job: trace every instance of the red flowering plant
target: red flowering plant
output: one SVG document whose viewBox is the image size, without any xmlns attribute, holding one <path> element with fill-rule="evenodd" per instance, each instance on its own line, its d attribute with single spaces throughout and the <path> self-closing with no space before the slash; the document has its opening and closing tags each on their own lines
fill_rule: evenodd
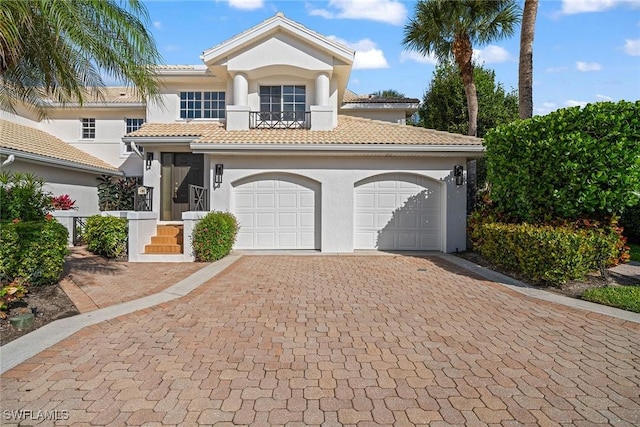
<svg viewBox="0 0 640 427">
<path fill-rule="evenodd" d="M 51 197 L 51 203 L 54 210 L 70 210 L 77 209 L 75 206 L 75 201 L 71 199 L 68 194 L 64 194 L 56 197 Z"/>
</svg>

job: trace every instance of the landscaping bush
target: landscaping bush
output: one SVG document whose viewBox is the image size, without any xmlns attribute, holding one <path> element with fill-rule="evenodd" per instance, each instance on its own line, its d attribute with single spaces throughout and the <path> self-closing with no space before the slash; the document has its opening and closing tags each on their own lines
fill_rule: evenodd
<svg viewBox="0 0 640 427">
<path fill-rule="evenodd" d="M 10 221 L 17 219 L 24 221 L 42 221 L 47 213 L 52 209 L 51 200 L 51 195 L 43 190 L 44 181 L 32 174 L 26 173 L 10 173 L 2 172 L 0 175 L 0 221 Z"/>
<path fill-rule="evenodd" d="M 222 258 L 229 254 L 235 242 L 239 227 L 236 218 L 231 213 L 225 212 L 211 212 L 199 221 L 194 228 L 192 238 L 193 251 L 197 261 L 212 262 Z"/>
<path fill-rule="evenodd" d="M 638 203 L 640 188 L 640 101 L 631 102 L 621 101 L 617 103 L 605 102 L 558 110 L 549 114 L 500 126 L 488 132 L 485 138 L 488 180 L 491 186 L 491 197 L 497 210 L 516 222 L 542 223 L 558 219 L 574 220 L 584 218 L 595 220 L 605 220 L 621 214 L 627 207 Z"/>
<path fill-rule="evenodd" d="M 135 177 L 126 177 L 120 178 L 114 181 L 114 177 L 108 175 L 104 175 L 98 178 L 98 188 L 99 208 L 101 211 L 120 210 L 133 210 L 135 201 L 135 192 L 139 183 Z"/>
<path fill-rule="evenodd" d="M 51 198 L 52 209 L 57 210 L 72 210 L 77 209 L 75 205 L 75 200 L 72 200 L 68 194 L 63 195 Z"/>
<path fill-rule="evenodd" d="M 618 231 L 614 227 L 609 230 L 595 229 L 578 229 L 567 226 L 536 226 L 528 224 L 509 224 L 487 221 L 475 223 L 471 228 L 471 237 L 474 249 L 486 258 L 497 265 L 522 275 L 534 283 L 562 284 L 570 280 L 583 280 L 588 273 L 616 263 L 622 249 L 622 241 Z"/>
<path fill-rule="evenodd" d="M 49 216 L 47 220 L 29 222 L 21 221 L 2 223 L 0 229 L 0 279 L 5 284 L 18 279 L 23 279 L 28 283 L 36 286 L 53 284 L 57 283 L 63 270 L 64 257 L 67 253 L 67 246 L 68 232 L 65 227 Z"/>
<path fill-rule="evenodd" d="M 640 244 L 640 204 L 630 207 L 626 208 L 620 219 L 619 223 L 624 229 L 623 233 L 625 237 L 627 237 L 628 241 L 632 243 Z"/>
<path fill-rule="evenodd" d="M 104 256 L 108 258 L 119 258 L 125 256 L 127 252 L 128 236 L 128 224 L 127 219 L 107 216 L 94 215 L 94 216 L 87 218 L 86 225 L 83 232 L 83 239 L 86 241 L 88 250 L 98 255 Z"/>
</svg>

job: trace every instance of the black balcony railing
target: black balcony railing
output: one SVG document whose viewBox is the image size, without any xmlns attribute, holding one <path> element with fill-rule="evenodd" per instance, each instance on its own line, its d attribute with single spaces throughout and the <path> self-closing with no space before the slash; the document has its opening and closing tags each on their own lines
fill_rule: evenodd
<svg viewBox="0 0 640 427">
<path fill-rule="evenodd" d="M 193 185 L 189 185 L 189 211 L 201 211 L 205 212 L 209 211 L 209 204 L 208 189 L 200 186 Z"/>
<path fill-rule="evenodd" d="M 152 211 L 153 187 L 139 186 L 135 192 L 134 201 L 134 211 L 143 211 L 148 212 Z"/>
<path fill-rule="evenodd" d="M 311 113 L 299 111 L 300 112 L 289 111 L 291 112 L 250 112 L 250 128 L 255 129 L 293 129 L 300 128 L 309 129 L 311 122 Z"/>
</svg>

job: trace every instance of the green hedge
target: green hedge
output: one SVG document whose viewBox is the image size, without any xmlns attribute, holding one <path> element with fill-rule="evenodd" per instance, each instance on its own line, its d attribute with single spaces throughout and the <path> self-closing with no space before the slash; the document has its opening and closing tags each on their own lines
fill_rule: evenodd
<svg viewBox="0 0 640 427">
<path fill-rule="evenodd" d="M 623 235 L 628 238 L 628 242 L 633 243 L 640 244 L 640 203 L 634 206 L 626 208 L 619 221 L 620 225 L 624 228 Z"/>
<path fill-rule="evenodd" d="M 128 233 L 128 223 L 126 219 L 122 218 L 107 216 L 94 215 L 94 216 L 87 218 L 86 225 L 83 231 L 83 239 L 86 241 L 88 250 L 98 255 L 104 256 L 108 258 L 119 258 L 127 255 Z"/>
<path fill-rule="evenodd" d="M 614 230 L 578 229 L 562 226 L 536 226 L 528 224 L 509 224 L 490 222 L 472 226 L 471 233 L 474 249 L 486 258 L 498 266 L 520 274 L 533 283 L 563 284 L 570 280 L 583 280 L 588 273 L 599 270 L 605 266 L 616 262 L 620 251 L 620 235 Z"/>
<path fill-rule="evenodd" d="M 538 116 L 498 127 L 488 132 L 485 138 L 487 165 L 487 178 L 491 186 L 491 198 L 497 210 L 515 222 L 543 223 L 557 219 L 582 219 L 605 220 L 621 214 L 626 207 L 638 203 L 639 197 L 633 192 L 640 192 L 640 101 L 631 102 L 621 101 L 617 103 L 607 102 L 589 104 L 583 108 L 577 107 L 561 109 L 544 116 Z"/>
<path fill-rule="evenodd" d="M 211 212 L 201 219 L 194 228 L 192 239 L 192 244 L 195 258 L 198 261 L 210 262 L 218 260 L 229 254 L 235 242 L 239 228 L 237 220 L 231 213 L 225 212 Z"/>
<path fill-rule="evenodd" d="M 4 282 L 10 282 L 17 278 L 26 279 L 27 283 L 37 286 L 57 283 L 63 270 L 64 257 L 67 253 L 67 245 L 68 233 L 65 227 L 53 219 L 44 221 L 5 223 L 0 224 L 0 279 Z"/>
</svg>

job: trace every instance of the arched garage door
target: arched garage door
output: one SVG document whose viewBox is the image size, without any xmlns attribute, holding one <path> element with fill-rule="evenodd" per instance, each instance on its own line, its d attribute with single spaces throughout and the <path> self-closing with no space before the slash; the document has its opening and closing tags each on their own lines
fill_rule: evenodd
<svg viewBox="0 0 640 427">
<path fill-rule="evenodd" d="M 394 173 L 367 178 L 355 184 L 355 249 L 402 250 L 441 250 L 442 229 L 441 192 L 440 183 L 414 174 Z"/>
<path fill-rule="evenodd" d="M 319 202 L 315 199 L 319 198 L 319 184 L 303 177 L 285 174 L 265 174 L 244 179 L 234 184 L 234 212 L 240 223 L 240 229 L 235 246 L 236 249 L 319 249 L 318 224 Z"/>
</svg>

